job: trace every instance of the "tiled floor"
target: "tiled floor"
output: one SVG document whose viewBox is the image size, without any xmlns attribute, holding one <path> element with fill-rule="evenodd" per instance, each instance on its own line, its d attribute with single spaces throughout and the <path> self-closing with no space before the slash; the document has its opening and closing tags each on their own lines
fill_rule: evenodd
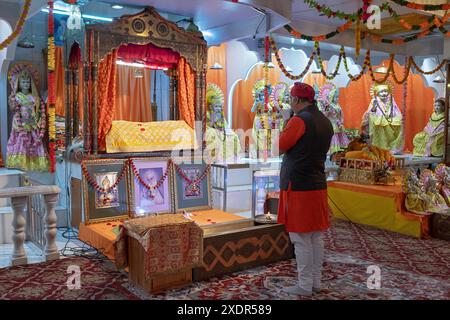
<svg viewBox="0 0 450 320">
<path fill-rule="evenodd" d="M 70 249 L 77 248 L 81 246 L 87 247 L 83 243 L 75 239 L 69 241 L 63 237 L 63 232 L 67 230 L 64 229 L 59 229 L 57 235 L 57 246 L 59 251 L 63 253 L 70 254 Z M 44 262 L 45 258 L 41 249 L 36 245 L 31 242 L 27 241 L 24 246 L 28 259 L 28 263 L 35 263 Z M 0 268 L 11 266 L 11 258 L 13 250 L 13 243 L 9 244 L 0 244 Z M 69 249 L 62 252 L 64 248 Z"/>
</svg>

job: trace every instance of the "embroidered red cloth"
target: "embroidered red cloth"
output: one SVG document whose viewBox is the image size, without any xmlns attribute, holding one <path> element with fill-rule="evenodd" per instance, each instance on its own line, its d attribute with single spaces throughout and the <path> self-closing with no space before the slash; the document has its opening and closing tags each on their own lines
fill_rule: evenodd
<svg viewBox="0 0 450 320">
<path fill-rule="evenodd" d="M 158 274 L 177 271 L 185 268 L 201 266 L 203 262 L 203 231 L 194 221 L 187 219 L 181 214 L 164 214 L 166 215 L 150 216 L 129 220 L 124 223 L 128 236 L 135 238 L 143 247 L 146 253 L 145 264 L 145 276 L 148 277 Z"/>
</svg>

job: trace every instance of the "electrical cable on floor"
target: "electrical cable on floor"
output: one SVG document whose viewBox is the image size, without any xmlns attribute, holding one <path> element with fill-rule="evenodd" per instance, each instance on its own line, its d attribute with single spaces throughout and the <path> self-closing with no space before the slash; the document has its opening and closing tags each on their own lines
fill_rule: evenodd
<svg viewBox="0 0 450 320">
<path fill-rule="evenodd" d="M 380 240 L 368 232 L 360 225 L 352 221 L 341 209 L 328 194 L 328 198 L 338 210 L 350 223 L 367 235 L 378 242 L 388 247 L 392 247 L 391 245 Z M 449 245 L 446 242 L 445 244 L 434 247 L 427 247 L 427 249 L 436 249 L 444 247 Z M 409 251 L 411 253 L 420 254 L 420 252 L 408 250 L 409 249 L 405 249 L 405 251 Z M 423 241 L 423 238 L 419 240 Z"/>
<path fill-rule="evenodd" d="M 83 241 L 78 238 L 78 232 L 74 229 L 69 227 L 59 228 L 61 230 L 67 229 L 61 234 L 63 238 L 67 239 L 67 240 L 64 246 L 60 251 L 61 256 L 68 257 L 80 257 L 98 261 L 111 261 L 115 264 L 115 260 L 109 258 L 104 254 L 105 250 L 104 248 L 97 248 L 93 247 L 90 243 Z M 69 246 L 69 243 L 72 241 L 72 244 L 77 244 L 73 240 L 79 241 L 83 245 Z"/>
</svg>

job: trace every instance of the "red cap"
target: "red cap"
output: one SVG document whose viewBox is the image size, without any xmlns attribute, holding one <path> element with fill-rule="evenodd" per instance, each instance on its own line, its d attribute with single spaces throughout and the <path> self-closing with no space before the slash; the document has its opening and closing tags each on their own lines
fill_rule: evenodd
<svg viewBox="0 0 450 320">
<path fill-rule="evenodd" d="M 294 85 L 291 90 L 291 96 L 302 98 L 306 99 L 312 102 L 314 99 L 316 94 L 314 88 L 308 84 L 299 82 L 295 82 Z"/>
</svg>

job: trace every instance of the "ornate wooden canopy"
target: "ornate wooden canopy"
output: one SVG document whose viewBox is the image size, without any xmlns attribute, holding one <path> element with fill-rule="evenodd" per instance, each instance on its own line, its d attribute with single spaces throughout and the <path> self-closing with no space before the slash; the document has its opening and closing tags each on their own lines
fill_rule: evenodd
<svg viewBox="0 0 450 320">
<path fill-rule="evenodd" d="M 115 19 L 110 23 L 100 23 L 86 25 L 84 30 L 74 31 L 66 36 L 66 56 L 75 41 L 79 43 L 83 53 L 84 70 L 83 85 L 75 88 L 82 90 L 84 95 L 84 109 L 83 130 L 82 130 L 84 153 L 88 155 L 96 155 L 98 151 L 97 138 L 98 121 L 97 106 L 97 85 L 99 64 L 109 53 L 125 44 L 143 45 L 150 44 L 166 49 L 171 49 L 185 59 L 195 73 L 195 121 L 201 121 L 205 110 L 205 101 L 207 58 L 207 44 L 201 32 L 195 32 L 187 31 L 179 27 L 174 23 L 165 19 L 153 7 L 148 7 L 141 12 L 133 15 L 126 15 Z M 170 79 L 169 102 L 171 120 L 176 120 L 177 92 L 177 72 L 169 72 Z M 74 123 L 71 114 L 78 113 L 78 101 L 68 98 L 66 102 L 66 128 L 78 128 L 78 124 Z M 69 87 L 75 87 L 76 81 L 71 81 L 71 72 L 76 74 L 78 70 L 69 70 L 66 57 L 66 96 L 70 95 Z M 66 148 L 71 144 L 71 134 L 66 133 Z"/>
<path fill-rule="evenodd" d="M 154 8 L 150 7 L 137 14 L 123 16 L 108 24 L 94 24 L 86 26 L 86 31 L 93 39 L 93 59 L 96 63 L 104 58 L 109 52 L 123 44 L 146 44 L 151 43 L 162 48 L 169 48 L 183 56 L 195 71 L 202 71 L 206 62 L 207 48 L 207 44 L 203 37 L 201 32 L 195 33 L 189 32 L 179 27 L 175 23 L 164 19 Z"/>
</svg>

